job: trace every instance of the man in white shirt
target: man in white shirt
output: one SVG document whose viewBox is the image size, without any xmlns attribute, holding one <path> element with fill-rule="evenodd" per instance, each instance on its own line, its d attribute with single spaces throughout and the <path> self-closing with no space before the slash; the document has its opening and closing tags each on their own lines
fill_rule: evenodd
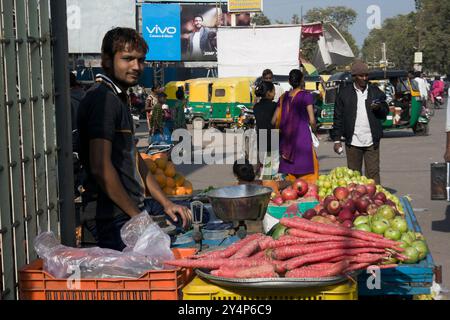
<svg viewBox="0 0 450 320">
<path fill-rule="evenodd" d="M 262 80 L 265 81 L 271 82 L 274 84 L 275 90 L 275 96 L 273 100 L 274 102 L 278 103 L 278 102 L 280 98 L 285 92 L 281 86 L 277 83 L 274 83 L 274 77 L 273 72 L 269 69 L 265 69 L 263 72 L 262 76 Z"/>
<path fill-rule="evenodd" d="M 386 96 L 377 86 L 369 84 L 368 79 L 369 70 L 367 65 L 358 59 L 352 66 L 352 74 L 354 84 L 341 88 L 336 99 L 333 128 L 331 132 L 331 137 L 335 142 L 334 147 L 334 151 L 339 154 L 343 154 L 343 147 L 340 139 L 344 136 L 345 140 L 347 159 L 347 164 L 350 169 L 358 171 L 362 173 L 363 159 L 365 168 L 365 176 L 372 179 L 378 184 L 380 184 L 380 156 L 379 152 L 380 140 L 383 135 L 383 131 L 381 121 L 385 120 L 389 112 L 388 106 L 386 102 Z"/>
</svg>

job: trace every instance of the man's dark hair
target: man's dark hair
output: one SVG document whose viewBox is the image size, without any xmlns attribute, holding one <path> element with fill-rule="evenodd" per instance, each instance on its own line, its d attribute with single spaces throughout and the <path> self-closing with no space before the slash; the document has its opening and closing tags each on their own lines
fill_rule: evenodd
<svg viewBox="0 0 450 320">
<path fill-rule="evenodd" d="M 183 87 L 180 86 L 176 92 L 176 98 L 179 100 L 181 100 L 185 98 L 185 95 Z"/>
<path fill-rule="evenodd" d="M 162 87 L 160 86 L 162 85 L 156 84 L 152 86 L 152 89 L 151 87 L 152 92 L 154 92 L 158 89 Z"/>
<path fill-rule="evenodd" d="M 435 80 L 440 80 L 440 77 L 439 76 L 435 76 Z"/>
<path fill-rule="evenodd" d="M 262 74 L 263 79 L 264 78 L 268 75 L 271 75 L 273 78 L 273 72 L 269 69 L 265 69 Z"/>
<path fill-rule="evenodd" d="M 255 174 L 253 166 L 250 163 L 248 159 L 245 159 L 245 164 L 241 164 L 237 163 L 243 161 L 236 161 L 233 166 L 233 171 L 237 178 L 241 181 L 249 182 L 253 182 L 255 179 Z"/>
<path fill-rule="evenodd" d="M 266 81 L 260 81 L 257 85 L 255 89 L 256 96 L 262 98 L 266 97 L 267 93 L 272 91 L 273 89 L 274 91 L 274 85 L 272 82 Z"/>
<path fill-rule="evenodd" d="M 104 37 L 102 44 L 102 68 L 108 73 L 110 73 L 113 66 L 106 63 L 108 61 L 113 61 L 116 53 L 125 49 L 128 44 L 128 50 L 133 50 L 140 51 L 146 54 L 149 49 L 147 44 L 140 34 L 136 30 L 129 28 L 125 28 L 119 27 L 108 31 Z"/>
<path fill-rule="evenodd" d="M 201 18 L 203 22 L 204 20 L 204 19 L 202 15 L 195 15 L 193 20 L 195 20 L 197 18 Z"/>
<path fill-rule="evenodd" d="M 75 74 L 72 72 L 69 73 L 70 81 L 70 86 L 71 88 L 79 85 L 79 83 L 77 81 Z"/>
<path fill-rule="evenodd" d="M 414 74 L 415 77 L 421 77 L 422 73 L 418 71 L 417 70 Z"/>
</svg>

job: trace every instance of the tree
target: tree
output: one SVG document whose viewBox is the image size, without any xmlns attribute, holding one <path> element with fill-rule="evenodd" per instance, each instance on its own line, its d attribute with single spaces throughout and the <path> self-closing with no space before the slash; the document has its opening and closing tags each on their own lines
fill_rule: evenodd
<svg viewBox="0 0 450 320">
<path fill-rule="evenodd" d="M 356 11 L 350 8 L 342 6 L 336 6 L 338 7 L 330 6 L 332 7 L 320 8 L 314 8 L 308 11 L 305 16 L 306 21 L 310 22 L 323 21 L 323 22 L 328 21 L 334 24 L 339 30 L 343 32 L 348 31 L 351 26 L 356 22 L 357 15 Z"/>
<path fill-rule="evenodd" d="M 291 19 L 291 24 L 300 24 L 301 22 L 301 20 L 299 16 L 300 15 L 294 14 Z"/>
<path fill-rule="evenodd" d="M 275 20 L 275 24 L 284 24 L 286 23 L 282 20 L 277 20 L 279 19 Z"/>
<path fill-rule="evenodd" d="M 360 51 L 353 36 L 352 36 L 348 30 L 355 23 L 357 16 L 356 11 L 350 8 L 342 6 L 337 7 L 315 8 L 308 11 L 305 16 L 305 21 L 310 23 L 319 21 L 326 22 L 324 21 L 330 22 L 337 28 L 349 45 L 355 56 L 359 56 Z M 312 59 L 317 48 L 317 42 L 306 38 L 302 45 L 302 54 L 308 59 Z"/>
<path fill-rule="evenodd" d="M 257 25 L 270 25 L 271 23 L 270 19 L 262 13 L 258 14 L 256 14 L 252 19 L 252 23 L 256 24 Z"/>
<path fill-rule="evenodd" d="M 413 12 L 407 15 L 400 15 L 390 19 L 385 20 L 381 29 L 371 31 L 369 35 L 366 39 L 362 48 L 363 58 L 370 62 L 374 61 L 378 63 L 381 59 L 381 52 L 382 42 L 386 43 L 388 60 L 394 62 L 397 68 L 410 69 L 414 66 L 414 54 L 417 50 L 423 52 L 423 70 L 428 73 L 450 74 L 450 35 L 446 27 L 450 16 L 450 2 L 447 0 L 416 0 L 417 12 Z"/>
</svg>

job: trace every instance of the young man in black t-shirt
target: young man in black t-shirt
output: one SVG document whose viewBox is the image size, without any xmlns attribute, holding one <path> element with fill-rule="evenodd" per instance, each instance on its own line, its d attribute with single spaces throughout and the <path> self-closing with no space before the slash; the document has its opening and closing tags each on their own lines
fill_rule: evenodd
<svg viewBox="0 0 450 320">
<path fill-rule="evenodd" d="M 103 39 L 102 52 L 102 64 L 105 74 L 97 76 L 97 83 L 87 92 L 85 97 L 80 104 L 78 121 L 81 145 L 80 158 L 87 170 L 91 184 L 97 188 L 98 194 L 96 213 L 96 219 L 98 246 L 122 251 L 125 246 L 121 240 L 120 229 L 131 217 L 138 215 L 144 211 L 144 193 L 146 187 L 151 194 L 153 199 L 162 206 L 166 214 L 177 222 L 176 212 L 180 215 L 183 222 L 183 227 L 187 227 L 192 221 L 192 215 L 186 207 L 179 206 L 170 201 L 164 194 L 136 149 L 134 141 L 134 126 L 129 104 L 128 88 L 136 85 L 143 71 L 145 58 L 148 48 L 144 40 L 135 30 L 126 28 L 117 28 L 108 32 Z"/>
</svg>

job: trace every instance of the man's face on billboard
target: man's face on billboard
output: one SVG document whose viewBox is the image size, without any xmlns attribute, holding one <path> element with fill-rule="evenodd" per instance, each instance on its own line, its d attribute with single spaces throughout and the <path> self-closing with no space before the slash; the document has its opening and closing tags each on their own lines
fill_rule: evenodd
<svg viewBox="0 0 450 320">
<path fill-rule="evenodd" d="M 202 28 L 203 24 L 203 19 L 200 17 L 195 17 L 194 21 L 194 25 L 196 29 L 198 29 Z"/>
</svg>

